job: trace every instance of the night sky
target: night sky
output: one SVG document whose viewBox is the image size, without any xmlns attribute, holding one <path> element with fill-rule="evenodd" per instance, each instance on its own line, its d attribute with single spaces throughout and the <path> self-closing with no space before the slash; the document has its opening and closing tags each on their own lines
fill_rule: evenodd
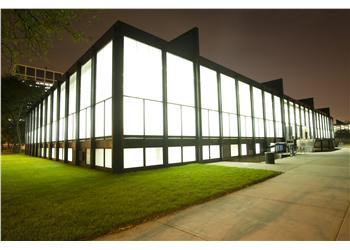
<svg viewBox="0 0 350 250">
<path fill-rule="evenodd" d="M 166 40 L 170 40 L 195 26 L 199 27 L 200 43 L 200 55 L 205 57 L 244 75 L 261 82 L 283 77 L 285 94 L 297 99 L 314 97 L 315 108 L 330 107 L 332 116 L 336 119 L 345 120 L 350 120 L 349 104 L 350 94 L 350 10 L 99 10 L 95 11 L 90 10 L 84 12 L 80 21 L 73 24 L 77 29 L 85 33 L 90 40 L 82 43 L 73 42 L 68 36 L 54 43 L 48 54 L 48 59 L 44 61 L 22 62 L 42 67 L 46 67 L 64 72 L 117 20 L 121 20 Z"/>
</svg>

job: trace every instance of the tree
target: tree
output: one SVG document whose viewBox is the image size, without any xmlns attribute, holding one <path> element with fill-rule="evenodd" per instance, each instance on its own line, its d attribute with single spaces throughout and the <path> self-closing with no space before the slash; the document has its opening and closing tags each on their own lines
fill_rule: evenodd
<svg viewBox="0 0 350 250">
<path fill-rule="evenodd" d="M 82 33 L 75 31 L 72 26 L 72 23 L 78 19 L 79 15 L 77 10 L 53 10 L 37 9 L 33 10 L 25 9 L 7 9 L 1 11 L 1 32 L 2 62 L 7 64 L 10 68 L 15 63 L 20 55 L 24 55 L 28 58 L 35 57 L 41 57 L 45 55 L 53 41 L 62 37 L 63 34 L 67 32 L 76 40 L 84 39 Z"/>
<path fill-rule="evenodd" d="M 36 85 L 33 81 L 23 80 L 13 76 L 7 76 L 2 78 L 1 89 L 1 117 L 2 127 L 1 131 L 2 135 L 2 140 L 6 140 L 7 143 L 13 143 L 14 145 L 13 150 L 18 152 L 19 149 L 24 140 L 24 135 L 25 117 L 31 106 L 41 98 L 45 92 L 44 86 Z"/>
</svg>

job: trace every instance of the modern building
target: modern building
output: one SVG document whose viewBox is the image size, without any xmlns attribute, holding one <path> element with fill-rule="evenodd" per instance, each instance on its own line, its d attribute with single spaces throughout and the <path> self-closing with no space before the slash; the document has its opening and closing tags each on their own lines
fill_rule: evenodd
<svg viewBox="0 0 350 250">
<path fill-rule="evenodd" d="M 350 122 L 345 122 L 338 120 L 336 120 L 336 123 L 334 125 L 334 133 L 339 130 L 349 130 L 350 132 Z"/>
<path fill-rule="evenodd" d="M 199 55 L 198 29 L 194 28 L 171 41 L 166 41 L 122 22 L 118 21 L 64 74 L 62 80 L 47 93 L 31 110 L 26 119 L 26 153 L 30 155 L 69 162 L 75 165 L 112 169 L 115 173 L 136 169 L 160 167 L 192 162 L 206 162 L 237 159 L 242 157 L 263 154 L 271 143 L 280 142 L 295 139 L 306 140 L 314 144 L 321 143 L 324 149 L 333 147 L 333 122 L 328 109 L 315 109 L 312 98 L 297 101 L 283 93 L 283 79 L 260 83 L 205 58 Z"/>
<path fill-rule="evenodd" d="M 63 73 L 56 71 L 51 70 L 44 68 L 40 68 L 22 64 L 15 64 L 12 70 L 12 75 L 14 75 L 22 79 L 28 80 L 32 80 L 38 85 L 43 85 L 47 89 L 51 88 L 54 84 L 59 82 L 62 79 Z"/>
</svg>

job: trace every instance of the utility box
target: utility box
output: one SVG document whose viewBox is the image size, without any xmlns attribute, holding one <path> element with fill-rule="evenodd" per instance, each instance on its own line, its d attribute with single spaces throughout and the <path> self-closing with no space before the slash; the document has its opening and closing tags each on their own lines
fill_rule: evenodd
<svg viewBox="0 0 350 250">
<path fill-rule="evenodd" d="M 268 164 L 275 164 L 275 156 L 273 152 L 265 152 L 265 163 Z"/>
</svg>

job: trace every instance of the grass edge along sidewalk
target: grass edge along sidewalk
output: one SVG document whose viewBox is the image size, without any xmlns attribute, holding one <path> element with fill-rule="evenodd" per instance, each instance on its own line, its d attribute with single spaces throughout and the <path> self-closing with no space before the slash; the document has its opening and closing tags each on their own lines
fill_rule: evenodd
<svg viewBox="0 0 350 250">
<path fill-rule="evenodd" d="M 2 240 L 73 240 L 92 239 L 96 237 L 128 226 L 137 224 L 223 195 L 275 176 L 281 173 L 275 171 L 229 167 L 196 163 L 175 167 L 128 173 L 118 175 L 106 172 L 71 166 L 60 162 L 22 155 L 3 155 L 1 159 L 2 163 L 2 191 L 1 223 Z"/>
</svg>

